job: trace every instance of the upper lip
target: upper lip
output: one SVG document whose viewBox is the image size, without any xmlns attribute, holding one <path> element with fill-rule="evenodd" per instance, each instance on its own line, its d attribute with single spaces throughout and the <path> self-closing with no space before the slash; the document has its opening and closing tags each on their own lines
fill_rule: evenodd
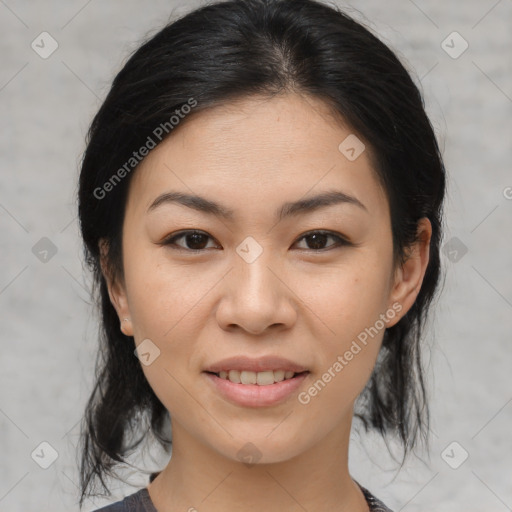
<svg viewBox="0 0 512 512">
<path fill-rule="evenodd" d="M 259 372 L 275 370 L 279 370 L 292 371 L 296 373 L 307 371 L 306 367 L 282 357 L 276 356 L 268 356 L 257 358 L 252 358 L 245 356 L 236 356 L 224 359 L 207 366 L 204 371 L 208 372 L 217 373 L 221 371 L 227 371 L 231 370 Z"/>
</svg>

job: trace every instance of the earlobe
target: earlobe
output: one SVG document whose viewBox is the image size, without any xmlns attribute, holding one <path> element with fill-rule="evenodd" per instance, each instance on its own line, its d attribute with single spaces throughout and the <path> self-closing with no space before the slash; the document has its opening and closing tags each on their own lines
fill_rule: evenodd
<svg viewBox="0 0 512 512">
<path fill-rule="evenodd" d="M 432 227 L 429 219 L 425 217 L 418 221 L 418 241 L 408 248 L 406 260 L 396 272 L 393 289 L 390 298 L 391 304 L 398 303 L 402 306 L 400 317 L 404 316 L 414 303 L 421 288 L 429 260 L 430 242 L 432 231 Z M 399 322 L 398 317 L 394 323 Z"/>
<path fill-rule="evenodd" d="M 120 330 L 127 336 L 133 336 L 133 331 L 131 322 L 130 318 L 123 318 L 122 322 L 121 323 Z"/>
<path fill-rule="evenodd" d="M 106 282 L 110 300 L 117 313 L 120 320 L 120 329 L 126 336 L 133 336 L 133 330 L 131 321 L 131 317 L 124 285 L 119 280 L 116 276 L 113 275 L 109 269 L 108 260 L 108 241 L 104 239 L 99 240 L 100 256 L 100 262 L 103 276 Z"/>
</svg>

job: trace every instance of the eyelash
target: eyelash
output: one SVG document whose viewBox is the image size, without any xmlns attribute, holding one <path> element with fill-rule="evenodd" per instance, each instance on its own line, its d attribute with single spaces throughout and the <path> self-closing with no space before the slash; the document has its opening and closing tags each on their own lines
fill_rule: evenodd
<svg viewBox="0 0 512 512">
<path fill-rule="evenodd" d="M 205 232 L 197 230 L 188 230 L 168 236 L 160 244 L 160 245 L 169 247 L 174 250 L 178 250 L 195 253 L 205 252 L 207 249 L 190 249 L 176 245 L 175 241 L 190 235 L 195 234 L 204 235 L 213 240 L 213 238 Z M 337 243 L 322 249 L 303 249 L 303 250 L 317 253 L 325 252 L 341 246 L 350 246 L 354 245 L 345 238 L 334 232 L 322 230 L 314 230 L 306 233 L 299 238 L 296 243 L 306 238 L 316 234 L 323 235 L 337 239 Z"/>
</svg>

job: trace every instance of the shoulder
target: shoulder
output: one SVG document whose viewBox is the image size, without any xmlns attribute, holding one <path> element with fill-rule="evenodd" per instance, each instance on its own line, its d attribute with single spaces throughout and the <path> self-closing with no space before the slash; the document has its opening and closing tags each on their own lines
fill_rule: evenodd
<svg viewBox="0 0 512 512">
<path fill-rule="evenodd" d="M 122 500 L 93 511 L 91 512 L 157 512 L 151 501 L 147 488 L 143 488 L 127 496 Z"/>
<path fill-rule="evenodd" d="M 391 510 L 387 506 L 374 496 L 365 488 L 359 484 L 358 484 L 362 491 L 368 504 L 370 512 L 394 512 Z"/>
</svg>

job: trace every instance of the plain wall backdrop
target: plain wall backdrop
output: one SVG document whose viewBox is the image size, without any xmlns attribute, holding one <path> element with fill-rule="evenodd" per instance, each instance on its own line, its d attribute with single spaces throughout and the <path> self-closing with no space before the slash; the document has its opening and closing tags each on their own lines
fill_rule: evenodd
<svg viewBox="0 0 512 512">
<path fill-rule="evenodd" d="M 0 511 L 17 512 L 32 510 L 53 512 L 78 510 L 77 466 L 75 449 L 85 402 L 91 392 L 98 322 L 89 303 L 90 276 L 84 271 L 76 215 L 76 183 L 87 128 L 118 70 L 144 37 L 159 30 L 167 20 L 202 4 L 198 1 L 76 0 L 64 2 L 0 0 L 1 55 L 0 80 L 1 127 L 0 220 Z M 512 0 L 456 2 L 414 0 L 354 1 L 338 4 L 367 25 L 396 51 L 424 93 L 426 107 L 439 138 L 449 176 L 442 263 L 446 273 L 445 285 L 426 342 L 432 347 L 427 360 L 433 419 L 431 454 L 409 459 L 401 472 L 386 454 L 384 442 L 354 430 L 350 464 L 352 474 L 396 512 L 431 511 L 501 512 L 512 509 L 512 277 Z M 132 472 L 131 486 L 113 483 L 113 498 L 89 500 L 84 510 L 92 510 L 147 485 L 147 475 Z M 148 461 L 146 468 L 157 469 L 159 464 Z"/>
</svg>

